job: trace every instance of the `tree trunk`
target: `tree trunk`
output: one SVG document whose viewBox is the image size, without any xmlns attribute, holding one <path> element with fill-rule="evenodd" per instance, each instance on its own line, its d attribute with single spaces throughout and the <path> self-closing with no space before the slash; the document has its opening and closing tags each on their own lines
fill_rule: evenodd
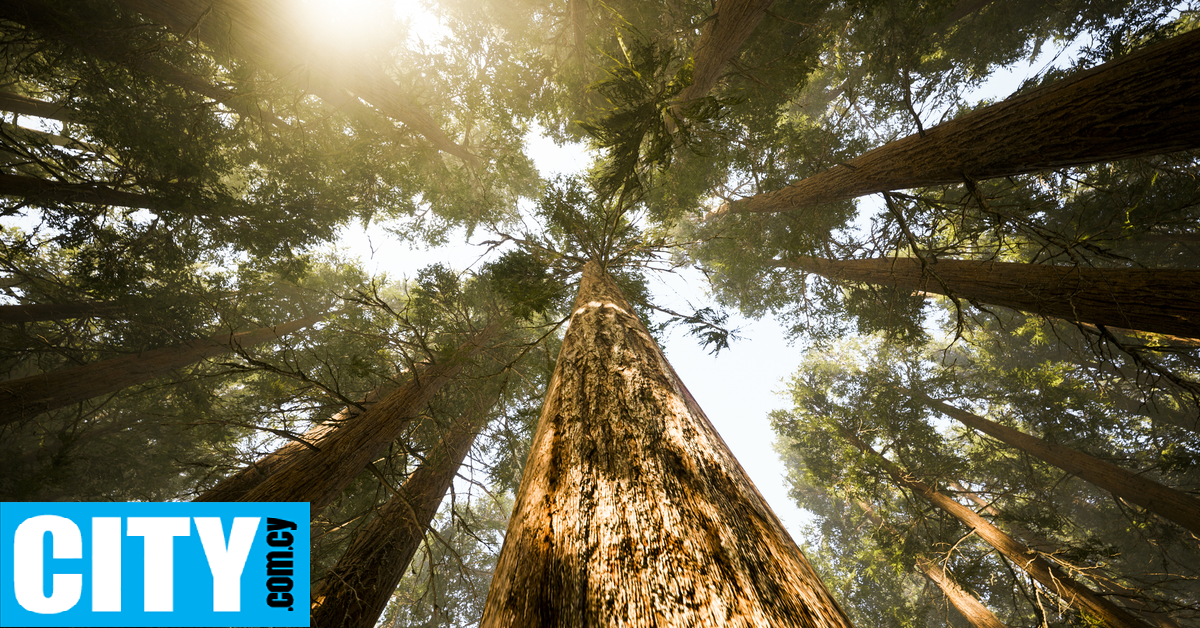
<svg viewBox="0 0 1200 628">
<path fill-rule="evenodd" d="M 193 203 L 180 203 L 156 196 L 119 190 L 98 183 L 63 183 L 30 176 L 0 173 L 0 195 L 22 198 L 28 203 L 58 202 L 63 203 L 82 203 L 150 210 L 156 214 L 171 213 L 190 216 L 217 216 L 233 218 L 252 215 L 249 209 L 237 201 L 229 198 L 232 208 L 222 208 L 218 202 L 203 203 L 201 199 L 193 199 Z"/>
<path fill-rule="evenodd" d="M 896 387 L 902 392 L 969 427 L 985 433 L 1025 453 L 1047 462 L 1103 489 L 1124 500 L 1137 505 L 1178 524 L 1200 536 L 1200 500 L 1107 462 L 1067 447 L 1047 442 L 934 399 L 919 391 Z"/>
<path fill-rule="evenodd" d="M 498 397 L 491 395 L 454 423 L 438 445 L 428 454 L 425 461 L 390 498 L 371 522 L 357 531 L 346 550 L 326 577 L 314 588 L 311 625 L 321 628 L 373 628 L 383 612 L 421 543 L 438 508 Z"/>
<path fill-rule="evenodd" d="M 480 626 L 789 626 L 849 628 L 850 623 L 682 383 L 608 275 L 596 261 L 586 264 L 579 292 L 545 401 Z"/>
<path fill-rule="evenodd" d="M 1024 174 L 1146 155 L 1167 153 L 1200 147 L 1200 67 L 1200 31 L 1192 31 L 1039 89 L 969 113 L 927 131 L 885 144 L 837 167 L 796 182 L 780 190 L 729 203 L 723 210 L 731 212 L 774 212 L 808 208 L 873 193 Z"/>
<path fill-rule="evenodd" d="M 1200 270 L 1127 268 L 1121 269 L 967 260 L 941 259 L 924 266 L 917 258 L 883 258 L 844 260 L 797 257 L 775 262 L 774 266 L 799 269 L 832 279 L 866 283 L 892 285 L 918 292 L 930 292 L 1067 320 L 1191 338 L 1200 338 Z"/>
<path fill-rule="evenodd" d="M 24 115 L 56 120 L 67 123 L 79 122 L 79 113 L 65 106 L 50 102 L 46 102 L 10 92 L 0 91 L 0 110 L 7 111 Z"/>
<path fill-rule="evenodd" d="M 205 340 L 197 340 L 57 371 L 35 375 L 15 380 L 0 382 L 0 406 L 7 409 L 0 419 L 0 425 L 27 419 L 42 413 L 105 394 L 113 393 L 167 374 L 173 370 L 204 359 L 285 336 L 321 320 L 326 314 L 321 312 L 283 325 L 234 334 L 226 334 Z"/>
<path fill-rule="evenodd" d="M 100 315 L 106 315 L 122 310 L 125 306 L 119 303 L 105 302 L 76 302 L 72 303 L 59 303 L 0 305 L 0 323 L 9 324 L 79 318 Z"/>
<path fill-rule="evenodd" d="M 1084 572 L 1085 577 L 1094 582 L 1097 589 L 1108 598 L 1116 597 L 1122 600 L 1126 606 L 1137 612 L 1140 616 L 1159 628 L 1183 628 L 1179 623 L 1149 603 L 1145 596 L 1117 582 L 1093 569 Z M 1061 563 L 1066 564 L 1057 546 L 1044 537 L 1015 522 L 1009 520 L 1006 525 L 1018 540 Z M 983 499 L 976 493 L 968 490 L 957 482 L 950 482 L 949 486 L 970 499 L 984 512 L 997 519 L 1001 519 L 1001 512 L 990 503 Z"/>
<path fill-rule="evenodd" d="M 57 6 L 44 0 L 6 0 L 0 3 L 0 16 L 66 43 L 91 56 L 132 69 L 216 101 L 243 117 L 262 120 L 271 125 L 281 127 L 287 125 L 270 113 L 262 110 L 252 97 L 240 95 L 204 80 L 131 48 L 120 36 L 100 30 L 77 31 L 64 25 L 70 22 L 63 19 Z"/>
<path fill-rule="evenodd" d="M 243 501 L 246 494 L 289 463 L 306 452 L 320 449 L 320 443 L 332 431 L 342 426 L 345 422 L 359 417 L 364 412 L 357 407 L 348 406 L 324 422 L 313 425 L 297 440 L 292 440 L 275 451 L 250 464 L 237 473 L 226 478 L 192 500 L 198 502 L 228 502 Z M 383 397 L 385 389 L 381 387 L 374 390 L 362 400 L 363 407 L 372 405 Z"/>
<path fill-rule="evenodd" d="M 708 22 L 694 48 L 692 82 L 679 96 L 681 106 L 705 96 L 713 88 L 731 59 L 735 56 L 763 18 L 775 0 L 718 0 Z"/>
<path fill-rule="evenodd" d="M 1052 565 L 1038 554 L 1000 530 L 972 510 L 921 482 L 878 453 L 849 430 L 838 425 L 839 432 L 853 445 L 876 460 L 899 486 L 908 488 L 919 494 L 935 506 L 954 516 L 981 538 L 999 551 L 1002 555 L 1068 604 L 1081 610 L 1087 615 L 1097 618 L 1114 628 L 1147 628 L 1145 624 L 1134 618 L 1123 610 L 1076 581 L 1060 569 Z"/>
<path fill-rule="evenodd" d="M 309 502 L 314 517 L 333 501 L 369 463 L 379 457 L 443 386 L 454 378 L 468 362 L 485 349 L 504 324 L 504 319 L 493 323 L 438 361 L 414 372 L 410 379 L 353 420 L 342 423 L 324 433 L 313 448 L 291 442 L 288 447 L 296 446 L 292 454 L 253 488 L 247 489 L 240 501 Z"/>
<path fill-rule="evenodd" d="M 916 565 L 919 571 L 939 588 L 954 608 L 975 628 L 1008 628 L 985 606 L 973 595 L 966 591 L 951 578 L 936 563 L 921 555 L 915 555 Z M 888 527 L 893 534 L 898 534 L 884 523 L 871 505 L 860 500 L 856 502 L 871 521 L 878 527 Z"/>
<path fill-rule="evenodd" d="M 470 163 L 476 163 L 478 158 L 449 138 L 426 109 L 414 99 L 405 97 L 400 87 L 371 60 L 365 57 L 348 58 L 315 52 L 328 49 L 311 39 L 295 21 L 294 13 L 286 5 L 265 0 L 231 2 L 226 0 L 118 0 L 121 4 L 153 21 L 183 33 L 192 33 L 210 47 L 248 60 L 278 77 L 297 82 L 333 107 L 348 101 L 347 92 L 368 102 L 382 114 L 404 124 L 426 138 L 437 150 L 454 155 Z"/>
</svg>

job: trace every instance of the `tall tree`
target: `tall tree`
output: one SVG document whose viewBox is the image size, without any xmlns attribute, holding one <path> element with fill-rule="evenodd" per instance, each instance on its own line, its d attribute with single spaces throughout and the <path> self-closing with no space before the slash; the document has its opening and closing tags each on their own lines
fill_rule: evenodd
<svg viewBox="0 0 1200 628">
<path fill-rule="evenodd" d="M 848 621 L 721 440 L 598 261 L 587 262 L 569 326 L 544 405 L 482 621 L 482 626 L 559 625 L 611 622 L 639 625 L 724 623 L 737 616 L 761 623 L 788 626 L 850 626 Z"/>
<path fill-rule="evenodd" d="M 884 191 L 956 183 L 1035 172 L 1149 154 L 1159 154 L 1200 147 L 1200 132 L 1184 121 L 1196 118 L 1200 81 L 1200 32 L 1190 32 L 1044 87 L 956 118 L 952 121 L 882 146 L 837 167 L 776 190 L 725 205 L 729 212 L 769 212 L 805 209 L 830 202 Z"/>
<path fill-rule="evenodd" d="M 1072 605 L 1092 614 L 1114 628 L 1144 628 L 1145 624 L 1081 584 L 973 511 L 926 484 L 878 453 L 854 433 L 842 426 L 838 426 L 839 433 L 850 443 L 869 456 L 874 463 L 880 465 L 898 486 L 909 488 L 937 507 L 950 513 L 999 551 L 1014 564 L 1028 573 L 1045 587 Z"/>
<path fill-rule="evenodd" d="M 796 257 L 774 262 L 776 266 L 801 269 L 834 279 L 875 284 L 893 285 L 911 292 L 930 292 L 1080 322 L 1195 338 L 1200 336 L 1200 303 L 1194 297 L 1200 284 L 1200 271 L 1132 268 L 1099 268 L 990 261 L 940 259 L 935 261 L 904 257 L 884 259 L 836 260 L 806 257 Z"/>
<path fill-rule="evenodd" d="M 1200 500 L 1105 461 L 1075 450 L 1050 443 L 996 423 L 932 398 L 920 391 L 898 388 L 904 393 L 970 427 L 990 435 L 1008 444 L 1065 470 L 1112 493 L 1120 498 L 1143 507 L 1200 534 Z"/>
<path fill-rule="evenodd" d="M 336 565 L 313 589 L 312 624 L 321 627 L 370 628 L 375 625 L 421 544 L 442 500 L 498 399 L 496 391 L 480 391 L 481 398 L 450 426 L 438 444 L 426 455 L 423 463 L 388 500 L 370 523 L 359 529 Z"/>
<path fill-rule="evenodd" d="M 197 340 L 174 346 L 165 347 L 72 368 L 0 382 L 0 400 L 9 409 L 0 420 L 0 424 L 24 420 L 45 412 L 133 386 L 167 374 L 174 369 L 211 357 L 282 337 L 316 323 L 327 315 L 323 312 L 274 327 L 223 335 L 204 340 Z"/>
<path fill-rule="evenodd" d="M 411 374 L 408 381 L 391 392 L 360 415 L 323 433 L 318 441 L 311 446 L 301 443 L 290 443 L 284 448 L 292 450 L 273 454 L 283 459 L 282 464 L 271 465 L 278 470 L 268 476 L 252 475 L 259 483 L 245 491 L 240 501 L 307 501 L 315 515 L 326 507 L 353 481 L 355 477 L 383 452 L 419 414 L 432 397 L 476 356 L 494 342 L 504 325 L 503 319 L 491 323 L 461 345 L 450 349 L 432 364 Z"/>
</svg>

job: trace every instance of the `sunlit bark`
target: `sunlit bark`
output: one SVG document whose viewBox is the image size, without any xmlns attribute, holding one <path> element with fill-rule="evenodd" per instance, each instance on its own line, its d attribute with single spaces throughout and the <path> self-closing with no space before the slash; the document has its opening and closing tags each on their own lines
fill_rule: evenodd
<svg viewBox="0 0 1200 628">
<path fill-rule="evenodd" d="M 851 625 L 685 387 L 607 273 L 594 261 L 588 263 L 544 405 L 481 623 L 483 627 L 538 626 L 790 626 L 847 628 Z"/>
</svg>

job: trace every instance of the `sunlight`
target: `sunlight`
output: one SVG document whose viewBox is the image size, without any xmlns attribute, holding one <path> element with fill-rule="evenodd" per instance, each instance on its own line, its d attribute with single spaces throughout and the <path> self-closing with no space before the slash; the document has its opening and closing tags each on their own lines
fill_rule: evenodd
<svg viewBox="0 0 1200 628">
<path fill-rule="evenodd" d="M 342 54 L 360 54 L 384 50 L 391 45 L 392 39 L 400 27 L 396 17 L 402 15 L 400 5 L 413 4 L 406 2 L 394 5 L 386 0 L 300 0 L 297 5 L 300 26 L 313 41 L 325 41 L 330 50 Z"/>
</svg>

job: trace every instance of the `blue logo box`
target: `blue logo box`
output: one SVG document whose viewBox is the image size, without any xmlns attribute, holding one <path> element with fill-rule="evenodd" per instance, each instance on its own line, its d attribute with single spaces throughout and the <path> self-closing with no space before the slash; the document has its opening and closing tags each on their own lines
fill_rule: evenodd
<svg viewBox="0 0 1200 628">
<path fill-rule="evenodd" d="M 303 503 L 16 503 L 0 503 L 0 627 L 48 626 L 309 627 L 309 504 Z"/>
</svg>

